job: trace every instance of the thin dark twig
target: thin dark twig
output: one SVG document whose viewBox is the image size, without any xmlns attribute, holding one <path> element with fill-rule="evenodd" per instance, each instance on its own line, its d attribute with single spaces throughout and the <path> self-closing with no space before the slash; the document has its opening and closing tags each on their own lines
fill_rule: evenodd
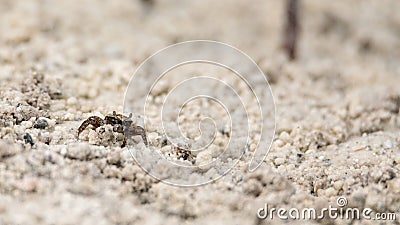
<svg viewBox="0 0 400 225">
<path fill-rule="evenodd" d="M 298 0 L 287 0 L 286 13 L 287 16 L 286 19 L 284 35 L 284 41 L 283 46 L 286 52 L 286 53 L 290 60 L 295 60 L 297 55 L 297 48 L 296 50 L 299 29 L 298 18 Z"/>
</svg>

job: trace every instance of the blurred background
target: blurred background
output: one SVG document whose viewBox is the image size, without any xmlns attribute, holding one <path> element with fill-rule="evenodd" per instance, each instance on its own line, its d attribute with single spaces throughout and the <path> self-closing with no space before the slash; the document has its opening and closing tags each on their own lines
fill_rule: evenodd
<svg viewBox="0 0 400 225">
<path fill-rule="evenodd" d="M 352 93 L 362 96 L 372 88 L 382 92 L 382 89 L 396 89 L 400 70 L 400 4 L 397 0 L 335 1 L 299 0 L 298 5 L 296 49 L 296 60 L 290 61 L 284 47 L 287 36 L 287 1 L 206 1 L 186 1 L 128 0 L 106 1 L 87 0 L 81 1 L 52 1 L 48 0 L 20 1 L 2 0 L 0 10 L 0 75 L 4 83 L 14 83 L 23 79 L 27 72 L 33 70 L 45 72 L 49 76 L 65 79 L 66 90 L 85 101 L 96 99 L 98 103 L 113 101 L 113 105 L 120 105 L 123 101 L 114 102 L 122 97 L 132 74 L 139 64 L 156 51 L 174 43 L 196 39 L 207 39 L 219 41 L 235 46 L 253 58 L 267 75 L 279 104 L 281 95 L 280 88 L 296 80 L 298 85 L 315 86 L 317 81 L 325 85 L 320 101 L 332 103 L 340 101 L 344 95 L 352 97 Z M 291 93 L 281 93 L 290 100 L 301 95 L 294 86 Z M 300 98 L 292 103 L 301 106 L 308 100 Z M 97 103 L 83 110 L 87 112 L 100 106 Z M 333 100 L 332 95 L 339 98 Z M 302 88 L 300 92 L 308 91 Z M 315 92 L 309 95 L 319 94 Z"/>
<path fill-rule="evenodd" d="M 196 39 L 208 39 L 222 41 L 242 49 L 256 60 L 282 60 L 281 48 L 286 17 L 286 1 L 189 1 L 172 0 L 168 1 L 146 0 L 136 0 L 98 1 L 94 0 L 74 1 L 53 1 L 47 0 L 21 1 L 1 0 L 1 63 L 5 66 L 17 61 L 25 64 L 29 62 L 38 66 L 49 68 L 58 64 L 62 65 L 75 63 L 108 62 L 118 59 L 128 60 L 133 63 L 140 62 L 157 50 L 174 43 Z M 310 65 L 315 61 L 340 65 L 352 64 L 382 66 L 393 72 L 398 71 L 400 23 L 399 2 L 395 0 L 339 1 L 330 2 L 313 0 L 299 0 L 299 23 L 301 28 L 298 46 L 298 60 L 305 65 Z"/>
</svg>

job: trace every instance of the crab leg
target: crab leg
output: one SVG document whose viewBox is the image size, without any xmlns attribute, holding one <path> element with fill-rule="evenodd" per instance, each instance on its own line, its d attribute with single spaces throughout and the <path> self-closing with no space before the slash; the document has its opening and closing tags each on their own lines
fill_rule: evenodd
<svg viewBox="0 0 400 225">
<path fill-rule="evenodd" d="M 84 130 L 90 125 L 92 125 L 95 129 L 103 125 L 104 123 L 102 119 L 100 117 L 96 116 L 91 116 L 82 123 L 78 129 L 78 138 L 80 134 L 83 130 Z"/>
</svg>

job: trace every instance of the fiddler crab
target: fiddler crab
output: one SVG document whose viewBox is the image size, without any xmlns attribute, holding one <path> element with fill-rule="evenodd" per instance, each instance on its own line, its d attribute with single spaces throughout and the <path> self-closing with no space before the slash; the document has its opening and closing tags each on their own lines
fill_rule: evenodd
<svg viewBox="0 0 400 225">
<path fill-rule="evenodd" d="M 140 135 L 145 145 L 148 146 L 148 140 L 147 142 L 146 132 L 144 128 L 137 125 L 133 124 L 132 117 L 132 112 L 128 117 L 121 114 L 117 114 L 114 110 L 113 113 L 106 115 L 104 120 L 97 116 L 92 116 L 87 119 L 82 123 L 78 129 L 78 139 L 80 134 L 84 130 L 90 125 L 95 129 L 99 127 L 107 124 L 113 126 L 113 131 L 124 134 L 124 139 L 123 143 L 121 147 L 125 147 L 128 138 L 134 136 Z"/>
</svg>

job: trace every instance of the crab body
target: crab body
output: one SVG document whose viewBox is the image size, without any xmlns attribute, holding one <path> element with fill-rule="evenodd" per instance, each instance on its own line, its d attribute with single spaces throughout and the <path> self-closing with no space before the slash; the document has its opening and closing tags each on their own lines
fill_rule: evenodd
<svg viewBox="0 0 400 225">
<path fill-rule="evenodd" d="M 92 116 L 87 119 L 82 123 L 78 129 L 78 138 L 80 133 L 84 130 L 90 125 L 95 129 L 101 126 L 108 124 L 113 126 L 113 131 L 124 134 L 124 139 L 123 143 L 121 147 L 124 147 L 128 138 L 133 136 L 140 135 L 142 138 L 146 146 L 148 146 L 148 144 L 145 129 L 139 126 L 132 124 L 131 114 L 127 117 L 121 114 L 117 114 L 115 111 L 111 114 L 106 115 L 104 120 L 97 116 Z"/>
</svg>

